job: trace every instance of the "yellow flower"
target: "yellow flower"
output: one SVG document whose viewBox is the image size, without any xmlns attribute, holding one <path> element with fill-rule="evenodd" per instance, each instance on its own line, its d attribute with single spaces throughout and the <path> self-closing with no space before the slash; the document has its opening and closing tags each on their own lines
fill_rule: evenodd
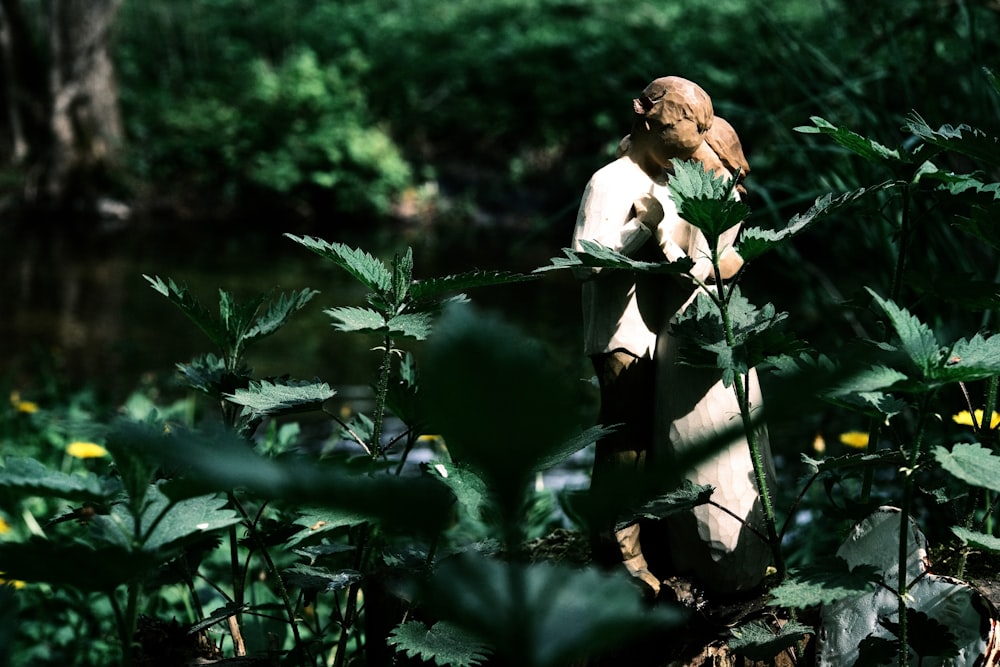
<svg viewBox="0 0 1000 667">
<path fill-rule="evenodd" d="M 71 456 L 82 459 L 93 458 L 99 458 L 107 456 L 108 452 L 104 447 L 96 443 L 77 441 L 69 444 L 66 448 L 66 452 Z"/>
<path fill-rule="evenodd" d="M 869 437 L 868 433 L 859 431 L 849 431 L 844 433 L 840 434 L 839 439 L 841 443 L 849 447 L 856 448 L 867 448 L 869 441 Z"/>
<path fill-rule="evenodd" d="M 11 528 L 8 522 L 0 516 L 0 534 L 4 534 L 10 532 Z"/>
<path fill-rule="evenodd" d="M 26 582 L 19 580 L 7 580 L 0 577 L 0 586 L 9 585 L 16 589 L 22 589 L 26 586 Z M 0 572 L 1 576 L 4 572 Z"/>
<path fill-rule="evenodd" d="M 39 408 L 38 404 L 32 401 L 27 401 L 21 400 L 19 392 L 13 390 L 10 394 L 10 402 L 18 413 L 31 414 L 37 412 Z"/>
<path fill-rule="evenodd" d="M 960 412 L 952 417 L 953 421 L 958 424 L 970 426 L 983 425 L 984 411 L 980 409 L 974 411 L 975 420 L 973 420 L 973 414 L 966 410 Z M 989 429 L 995 429 L 1000 423 L 1000 414 L 994 411 L 990 421 Z"/>
</svg>

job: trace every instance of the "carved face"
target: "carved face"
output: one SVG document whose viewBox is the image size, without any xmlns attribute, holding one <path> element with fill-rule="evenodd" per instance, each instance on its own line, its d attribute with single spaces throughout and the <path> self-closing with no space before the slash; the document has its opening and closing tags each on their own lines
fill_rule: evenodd
<svg viewBox="0 0 1000 667">
<path fill-rule="evenodd" d="M 705 91 L 691 81 L 677 77 L 663 77 L 652 82 L 634 102 L 634 109 L 637 116 L 637 130 L 648 132 L 660 139 L 653 148 L 656 160 L 665 165 L 672 158 L 688 159 L 702 143 L 711 125 L 714 114 L 710 98 Z"/>
</svg>

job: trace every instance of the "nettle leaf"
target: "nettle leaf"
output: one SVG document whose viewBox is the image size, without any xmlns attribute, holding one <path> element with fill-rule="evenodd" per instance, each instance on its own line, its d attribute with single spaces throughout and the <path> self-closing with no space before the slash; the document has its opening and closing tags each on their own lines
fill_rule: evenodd
<svg viewBox="0 0 1000 667">
<path fill-rule="evenodd" d="M 392 266 L 392 285 L 391 294 L 393 302 L 391 310 L 395 310 L 405 302 L 408 297 L 412 280 L 413 264 L 413 257 L 412 248 L 408 248 L 402 257 L 395 256 Z"/>
<path fill-rule="evenodd" d="M 90 472 L 83 474 L 69 474 L 50 469 L 40 462 L 31 458 L 19 458 L 7 457 L 4 462 L 4 467 L 0 468 L 0 488 L 13 495 L 22 497 L 29 496 L 54 497 L 70 500 L 105 500 L 111 498 L 121 490 L 120 482 L 101 478 Z"/>
<path fill-rule="evenodd" d="M 744 229 L 736 245 L 736 249 L 745 261 L 751 261 L 775 247 L 781 242 L 796 235 L 815 222 L 878 192 L 899 186 L 901 182 L 887 181 L 874 186 L 865 187 L 835 196 L 831 193 L 818 197 L 805 213 L 794 215 L 786 227 L 780 230 L 769 230 L 753 227 Z"/>
<path fill-rule="evenodd" d="M 433 662 L 441 667 L 473 667 L 481 664 L 489 658 L 491 650 L 473 635 L 453 624 L 446 622 L 438 622 L 429 628 L 419 621 L 408 621 L 394 628 L 387 641 L 409 657 Z"/>
<path fill-rule="evenodd" d="M 307 512 L 299 517 L 294 521 L 295 525 L 303 526 L 303 529 L 291 536 L 287 541 L 287 546 L 291 547 L 338 529 L 363 524 L 369 520 L 368 516 L 359 512 L 320 509 Z"/>
<path fill-rule="evenodd" d="M 913 315 L 890 300 L 883 299 L 870 288 L 866 288 L 873 298 L 875 302 L 887 316 L 893 329 L 900 340 L 901 347 L 923 378 L 929 378 L 933 376 L 934 370 L 942 360 L 942 351 L 932 330 Z"/>
<path fill-rule="evenodd" d="M 944 361 L 933 374 L 936 379 L 947 382 L 970 382 L 987 378 L 1000 374 L 1000 335 L 984 336 L 978 333 L 970 340 L 962 339 L 956 342 L 948 352 L 941 357 Z"/>
<path fill-rule="evenodd" d="M 424 280 L 414 281 L 410 288 L 410 295 L 415 301 L 428 300 L 438 300 L 444 295 L 462 291 L 471 288 L 501 285 L 536 280 L 539 276 L 501 271 L 482 271 L 478 270 Z"/>
<path fill-rule="evenodd" d="M 482 520 L 482 509 L 488 504 L 489 490 L 483 479 L 473 471 L 461 466 L 449 462 L 431 461 L 428 465 L 429 472 L 437 477 L 455 494 L 457 504 L 474 520 Z"/>
<path fill-rule="evenodd" d="M 425 312 L 416 312 L 412 313 L 403 313 L 392 317 L 387 323 L 388 333 L 405 336 L 418 340 L 424 340 L 429 336 L 432 331 L 432 325 L 433 317 L 431 313 Z"/>
<path fill-rule="evenodd" d="M 829 457 L 821 459 L 815 459 L 805 454 L 801 455 L 801 461 L 810 468 L 810 472 L 814 474 L 858 468 L 866 468 L 876 465 L 884 465 L 898 467 L 905 462 L 905 457 L 900 451 L 887 449 L 872 453 L 853 453 L 835 457 Z"/>
<path fill-rule="evenodd" d="M 564 258 L 551 258 L 551 265 L 535 269 L 535 273 L 559 269 L 612 269 L 634 271 L 644 273 L 679 274 L 686 273 L 694 266 L 694 261 L 686 256 L 672 262 L 650 262 L 634 260 L 621 253 L 594 241 L 583 239 L 579 241 L 581 249 L 563 248 Z"/>
<path fill-rule="evenodd" d="M 283 571 L 283 579 L 288 585 L 304 589 L 322 592 L 334 592 L 348 587 L 362 580 L 363 576 L 361 572 L 350 569 L 332 571 L 324 567 L 319 567 L 302 564 L 297 564 Z"/>
<path fill-rule="evenodd" d="M 263 381 L 251 381 L 246 389 L 237 389 L 233 394 L 223 394 L 228 401 L 243 406 L 250 412 L 256 415 L 275 415 L 320 409 L 324 402 L 337 393 L 326 383 L 315 381 L 295 381 L 273 382 Z"/>
<path fill-rule="evenodd" d="M 934 131 L 919 114 L 912 111 L 903 127 L 927 143 L 946 150 L 954 151 L 985 162 L 993 166 L 1000 166 L 1000 139 L 989 135 L 982 131 L 965 124 L 956 127 L 946 124 Z"/>
<path fill-rule="evenodd" d="M 189 364 L 177 363 L 177 369 L 189 387 L 207 394 L 213 397 L 221 397 L 224 388 L 232 385 L 234 377 L 226 368 L 225 360 L 210 353 L 193 359 Z M 241 370 L 241 374 L 237 375 L 238 380 L 235 384 L 244 384 L 250 378 L 250 371 L 244 366 Z"/>
<path fill-rule="evenodd" d="M 710 485 L 697 485 L 689 480 L 684 480 L 680 487 L 672 491 L 647 501 L 635 511 L 634 516 L 653 520 L 661 519 L 674 514 L 688 511 L 695 507 L 708 503 L 715 489 Z M 627 519 L 615 528 L 620 529 L 631 523 L 631 519 Z"/>
<path fill-rule="evenodd" d="M 718 238 L 725 231 L 741 223 L 750 213 L 749 207 L 734 196 L 736 180 L 722 176 L 716 176 L 714 171 L 699 162 L 687 162 L 676 159 L 672 159 L 674 175 L 669 179 L 668 186 L 680 217 L 703 232 L 710 247 L 714 248 L 717 244 Z"/>
<path fill-rule="evenodd" d="M 380 333 L 386 331 L 386 320 L 382 314 L 372 309 L 357 307 L 339 307 L 325 310 L 323 312 L 335 320 L 333 326 L 340 331 L 354 332 Z"/>
<path fill-rule="evenodd" d="M 976 532 L 959 526 L 955 526 L 950 529 L 963 543 L 974 548 L 994 553 L 1000 553 L 1000 539 L 992 535 Z"/>
<path fill-rule="evenodd" d="M 772 658 L 787 648 L 795 646 L 806 636 L 815 632 L 812 628 L 794 621 L 785 622 L 776 633 L 765 620 L 755 620 L 731 629 L 732 638 L 728 642 L 729 647 L 736 653 L 752 660 L 764 661 Z"/>
<path fill-rule="evenodd" d="M 965 483 L 995 491 L 1000 491 L 1000 456 L 995 455 L 989 450 L 976 443 L 959 443 L 954 445 L 950 451 L 941 446 L 935 446 L 933 453 L 934 457 L 944 470 Z"/>
<path fill-rule="evenodd" d="M 257 296 L 242 304 L 236 301 L 232 295 L 223 289 L 219 289 L 219 312 L 221 320 L 226 332 L 227 345 L 225 349 L 235 349 L 247 343 L 247 333 L 251 328 L 259 310 L 264 301 L 264 296 Z"/>
<path fill-rule="evenodd" d="M 558 446 L 547 452 L 535 465 L 535 472 L 541 472 L 550 469 L 582 449 L 615 432 L 617 428 L 600 425 L 595 425 L 564 441 Z"/>
<path fill-rule="evenodd" d="M 822 560 L 814 565 L 791 572 L 786 580 L 771 591 L 773 605 L 795 608 L 804 608 L 822 604 L 829 604 L 844 598 L 872 591 L 880 576 L 876 567 L 868 565 L 859 565 L 852 570 L 843 558 L 835 557 Z"/>
<path fill-rule="evenodd" d="M 813 126 L 800 126 L 793 129 L 798 132 L 809 134 L 823 134 L 831 137 L 835 143 L 864 158 L 874 162 L 908 163 L 912 160 L 905 153 L 901 156 L 899 151 L 888 148 L 870 139 L 864 137 L 844 127 L 838 127 L 821 117 L 814 116 L 809 118 L 813 122 Z"/>
<path fill-rule="evenodd" d="M 219 349 L 227 349 L 230 341 L 226 328 L 222 322 L 208 311 L 197 299 L 190 294 L 186 286 L 180 286 L 171 279 L 164 280 L 156 276 L 142 275 L 154 289 L 165 296 L 173 303 L 193 322 L 206 334 Z"/>
<path fill-rule="evenodd" d="M 393 274 L 385 264 L 361 249 L 354 249 L 344 244 L 325 241 L 319 238 L 306 236 L 300 237 L 290 234 L 285 234 L 285 236 L 323 257 L 332 261 L 342 268 L 348 271 L 352 276 L 371 290 L 383 294 L 390 291 L 392 284 Z"/>
<path fill-rule="evenodd" d="M 497 561 L 472 554 L 465 554 L 446 560 L 436 570 L 427 588 L 428 601 L 437 616 L 475 634 L 494 649 L 501 663 L 529 667 L 556 667 L 615 647 L 635 638 L 677 627 L 684 622 L 685 614 L 680 609 L 662 605 L 651 608 L 645 605 L 627 576 L 610 576 L 593 569 L 581 570 L 548 564 L 527 565 Z"/>
<path fill-rule="evenodd" d="M 931 162 L 925 162 L 918 171 L 914 178 L 914 182 L 929 180 L 939 182 L 938 188 L 952 195 L 975 194 L 982 194 L 988 199 L 1000 199 L 1000 183 L 992 182 L 987 183 L 971 174 L 957 174 L 953 172 L 941 170 Z"/>
<path fill-rule="evenodd" d="M 206 495 L 182 500 L 172 504 L 158 488 L 154 487 L 149 493 L 149 502 L 144 509 L 142 517 L 142 528 L 144 536 L 152 529 L 142 546 L 143 550 L 153 552 L 166 549 L 185 539 L 205 534 L 240 523 L 241 519 L 233 509 L 225 508 L 227 501 L 222 495 Z"/>
<path fill-rule="evenodd" d="M 320 292 L 310 289 L 304 289 L 298 292 L 284 293 L 279 295 L 276 301 L 269 302 L 264 313 L 256 318 L 249 330 L 245 334 L 243 338 L 247 341 L 257 340 L 272 334 L 283 326 L 293 314 L 300 310 Z"/>
</svg>

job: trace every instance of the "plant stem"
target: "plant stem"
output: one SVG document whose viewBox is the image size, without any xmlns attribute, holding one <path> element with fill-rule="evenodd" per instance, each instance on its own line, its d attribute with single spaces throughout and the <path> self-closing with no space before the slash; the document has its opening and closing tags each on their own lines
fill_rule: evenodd
<svg viewBox="0 0 1000 667">
<path fill-rule="evenodd" d="M 377 459 L 383 455 L 383 449 L 381 443 L 382 429 L 385 411 L 391 365 L 391 357 L 393 349 L 393 342 L 390 336 L 386 335 L 383 342 L 383 355 L 379 370 L 378 383 L 376 389 L 376 400 L 371 450 L 373 458 Z"/>
<path fill-rule="evenodd" d="M 898 662 L 899 667 L 908 667 L 909 649 L 907 641 L 907 601 L 909 588 L 907 567 L 909 548 L 909 534 L 910 506 L 912 501 L 914 485 L 914 478 L 922 449 L 929 395 L 925 394 L 921 400 L 919 416 L 919 424 L 910 455 L 907 467 L 904 471 L 903 495 L 901 505 L 898 545 L 898 582 L 897 587 L 898 599 L 899 645 Z"/>
<path fill-rule="evenodd" d="M 785 569 L 776 527 L 776 520 L 767 482 L 763 458 L 757 429 L 753 422 L 748 392 L 751 371 L 735 376 L 733 383 L 750 452 L 754 476 L 764 513 L 768 538 L 779 580 L 783 578 Z M 717 303 L 723 323 L 727 345 L 733 350 L 737 347 L 721 274 L 718 249 L 714 247 L 712 253 L 718 299 Z"/>
</svg>

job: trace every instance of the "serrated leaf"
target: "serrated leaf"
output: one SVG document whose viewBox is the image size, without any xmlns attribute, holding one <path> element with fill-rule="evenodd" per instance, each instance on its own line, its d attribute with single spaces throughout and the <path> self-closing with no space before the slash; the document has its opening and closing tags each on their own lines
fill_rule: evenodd
<svg viewBox="0 0 1000 667">
<path fill-rule="evenodd" d="M 870 288 L 866 288 L 873 298 L 875 302 L 887 316 L 892 327 L 900 341 L 901 348 L 906 354 L 914 366 L 920 373 L 922 378 L 930 378 L 933 374 L 933 369 L 942 361 L 942 350 L 930 328 L 906 310 L 901 308 L 892 301 L 882 298 Z"/>
<path fill-rule="evenodd" d="M 408 297 L 412 280 L 413 264 L 413 257 L 412 248 L 408 248 L 402 257 L 397 255 L 394 259 L 392 266 L 392 287 L 391 291 L 392 301 L 392 310 L 394 311 L 406 301 Z"/>
<path fill-rule="evenodd" d="M 547 564 L 526 565 L 502 562 L 467 554 L 447 560 L 438 567 L 427 589 L 428 600 L 437 616 L 473 633 L 494 648 L 501 663 L 526 667 L 552 667 L 569 664 L 575 659 L 595 655 L 638 637 L 675 627 L 682 623 L 685 615 L 680 609 L 662 605 L 650 608 L 644 604 L 634 585 L 624 576 L 608 576 L 594 569 L 579 570 Z"/>
<path fill-rule="evenodd" d="M 333 326 L 340 331 L 351 332 L 357 332 L 380 333 L 386 331 L 386 320 L 382 314 L 372 309 L 357 307 L 338 307 L 326 310 L 323 312 L 335 320 Z"/>
<path fill-rule="evenodd" d="M 215 398 L 220 398 L 225 387 L 242 384 L 249 380 L 250 372 L 245 366 L 241 369 L 242 373 L 236 376 L 240 379 L 233 383 L 234 375 L 229 373 L 224 360 L 210 353 L 193 359 L 189 364 L 178 363 L 177 367 L 179 372 L 189 387 L 207 394 Z"/>
<path fill-rule="evenodd" d="M 297 564 L 283 571 L 283 579 L 288 585 L 300 588 L 322 592 L 336 592 L 362 580 L 364 576 L 359 571 L 348 569 L 332 571 L 327 568 L 301 564 Z"/>
<path fill-rule="evenodd" d="M 304 289 L 298 292 L 285 293 L 279 294 L 276 301 L 267 302 L 267 307 L 263 314 L 256 318 L 243 337 L 247 341 L 257 340 L 272 334 L 283 326 L 291 316 L 300 310 L 320 292 L 309 289 Z"/>
<path fill-rule="evenodd" d="M 963 543 L 975 548 L 994 553 L 1000 553 L 1000 538 L 991 535 L 970 530 L 963 527 L 954 526 L 950 529 Z"/>
<path fill-rule="evenodd" d="M 481 664 L 490 657 L 491 650 L 473 635 L 453 624 L 446 622 L 439 622 L 428 628 L 420 621 L 408 621 L 394 628 L 387 641 L 399 651 L 405 652 L 408 658 L 419 658 L 425 661 L 432 661 L 441 667 L 473 667 Z"/>
<path fill-rule="evenodd" d="M 912 111 L 903 127 L 927 143 L 943 149 L 960 153 L 994 166 L 1000 166 L 1000 139 L 989 135 L 982 131 L 965 124 L 956 127 L 946 124 L 934 131 L 919 114 Z"/>
<path fill-rule="evenodd" d="M 616 428 L 602 425 L 595 425 L 564 441 L 558 446 L 547 452 L 535 465 L 534 472 L 541 472 L 552 468 L 582 449 L 615 432 Z"/>
<path fill-rule="evenodd" d="M 410 294 L 415 301 L 424 300 L 434 300 L 439 298 L 443 295 L 462 291 L 470 288 L 501 285 L 536 280 L 538 276 L 501 271 L 482 271 L 478 270 L 429 279 L 414 281 L 410 288 Z"/>
<path fill-rule="evenodd" d="M 240 518 L 233 509 L 225 508 L 227 501 L 223 496 L 207 495 L 185 499 L 172 504 L 165 495 L 154 486 L 149 495 L 149 500 L 143 512 L 141 525 L 145 539 L 141 549 L 150 552 L 160 552 L 187 538 L 208 533 L 240 523 Z"/>
<path fill-rule="evenodd" d="M 841 599 L 872 591 L 879 576 L 876 568 L 868 565 L 859 565 L 852 570 L 844 559 L 837 557 L 822 560 L 814 565 L 791 572 L 786 580 L 771 591 L 773 605 L 800 609 L 822 604 L 829 604 Z"/>
<path fill-rule="evenodd" d="M 710 485 L 697 485 L 689 480 L 684 480 L 679 488 L 652 499 L 646 502 L 634 512 L 634 516 L 653 520 L 665 518 L 677 513 L 689 511 L 693 508 L 708 503 L 715 489 Z M 616 528 L 622 528 L 631 523 L 633 519 L 629 517 Z"/>
<path fill-rule="evenodd" d="M 947 353 L 941 356 L 939 362 L 932 375 L 935 379 L 945 382 L 970 382 L 1000 375 L 1000 335 L 984 336 L 978 333 L 968 340 L 961 339 L 955 343 Z"/>
<path fill-rule="evenodd" d="M 388 267 L 382 262 L 363 250 L 351 248 L 344 244 L 325 241 L 319 238 L 306 236 L 300 237 L 290 234 L 284 234 L 289 238 L 319 255 L 334 262 L 371 290 L 381 294 L 387 293 L 391 288 L 393 276 Z"/>
<path fill-rule="evenodd" d="M 400 335 L 420 340 L 425 340 L 430 334 L 432 330 L 432 314 L 425 312 L 416 312 L 412 313 L 405 313 L 393 316 L 387 323 L 388 333 Z"/>
<path fill-rule="evenodd" d="M 821 117 L 814 116 L 809 118 L 813 122 L 813 126 L 802 126 L 794 128 L 797 132 L 806 133 L 819 133 L 829 136 L 835 143 L 864 158 L 874 162 L 909 163 L 912 159 L 907 155 L 900 155 L 899 151 L 888 148 L 872 140 L 862 136 L 846 128 L 836 126 Z"/>
<path fill-rule="evenodd" d="M 245 604 L 241 605 L 230 603 L 214 611 L 208 616 L 188 628 L 187 635 L 193 635 L 235 615 L 243 613 L 249 609 L 249 605 Z"/>
<path fill-rule="evenodd" d="M 121 490 L 121 485 L 117 482 L 99 478 L 95 473 L 69 474 L 50 469 L 36 459 L 7 457 L 0 471 L 0 488 L 20 497 L 29 496 L 54 497 L 70 500 L 108 500 Z"/>
<path fill-rule="evenodd" d="M 815 474 L 840 470 L 847 470 L 857 468 L 866 468 L 876 465 L 885 465 L 897 467 L 905 462 L 905 456 L 897 450 L 890 450 L 886 449 L 871 454 L 863 453 L 853 453 L 840 456 L 821 459 L 815 459 L 805 454 L 801 454 L 801 460 L 810 468 L 810 472 Z"/>
<path fill-rule="evenodd" d="M 251 381 L 247 389 L 237 389 L 233 394 L 223 394 L 228 401 L 243 406 L 256 415 L 275 415 L 320 409 L 324 402 L 337 393 L 326 383 L 315 381 L 288 381 L 277 383 L 264 380 L 262 381 Z"/>
<path fill-rule="evenodd" d="M 813 634 L 814 630 L 810 627 L 794 621 L 786 622 L 776 633 L 769 627 L 766 621 L 760 620 L 754 620 L 729 630 L 732 636 L 727 645 L 736 653 L 752 660 L 765 661 L 771 659 L 787 648 L 797 645 L 806 635 Z"/>
<path fill-rule="evenodd" d="M 486 484 L 481 477 L 474 472 L 456 464 L 438 461 L 433 461 L 428 464 L 429 471 L 440 479 L 442 483 L 449 487 L 455 495 L 457 504 L 474 520 L 480 520 L 483 508 L 488 501 L 489 491 Z"/>
<path fill-rule="evenodd" d="M 369 520 L 369 516 L 358 512 L 327 510 L 315 510 L 298 517 L 293 523 L 304 528 L 287 539 L 286 545 L 291 547 L 324 534 L 341 528 L 363 524 Z"/>
<path fill-rule="evenodd" d="M 715 248 L 722 233 L 740 223 L 750 214 L 750 208 L 734 196 L 736 179 L 720 176 L 700 162 L 688 162 L 672 159 L 674 173 L 668 183 L 671 198 L 675 202 L 679 216 L 703 232 L 710 248 Z"/>
<path fill-rule="evenodd" d="M 899 652 L 900 643 L 898 639 L 893 639 L 870 635 L 862 640 L 858 646 L 859 650 L 858 659 L 853 667 L 876 667 L 880 665 L 890 665 L 897 664 L 897 656 Z"/>
<path fill-rule="evenodd" d="M 173 303 L 193 322 L 199 327 L 220 350 L 227 350 L 230 343 L 226 328 L 222 322 L 208 311 L 196 298 L 191 295 L 186 287 L 178 285 L 171 279 L 164 280 L 156 276 L 142 275 L 157 292 L 165 296 Z"/>
<path fill-rule="evenodd" d="M 899 186 L 901 182 L 889 181 L 870 187 L 865 187 L 835 196 L 831 193 L 818 197 L 805 213 L 795 215 L 782 230 L 769 230 L 753 227 L 744 228 L 736 245 L 736 249 L 744 260 L 749 262 L 775 247 L 781 242 L 798 234 L 814 223 L 862 199 L 884 190 Z"/>
<path fill-rule="evenodd" d="M 962 481 L 975 486 L 984 488 L 994 491 L 1000 491 L 1000 456 L 995 455 L 989 450 L 976 443 L 959 443 L 954 445 L 950 451 L 940 445 L 934 448 L 933 455 L 945 471 Z"/>
<path fill-rule="evenodd" d="M 619 252 L 594 241 L 583 239 L 579 241 L 581 249 L 563 248 L 564 258 L 552 258 L 550 265 L 536 269 L 535 273 L 561 269 L 603 269 L 624 270 L 655 274 L 681 274 L 690 271 L 694 264 L 690 257 L 683 257 L 675 261 L 653 262 L 634 260 Z"/>
</svg>

